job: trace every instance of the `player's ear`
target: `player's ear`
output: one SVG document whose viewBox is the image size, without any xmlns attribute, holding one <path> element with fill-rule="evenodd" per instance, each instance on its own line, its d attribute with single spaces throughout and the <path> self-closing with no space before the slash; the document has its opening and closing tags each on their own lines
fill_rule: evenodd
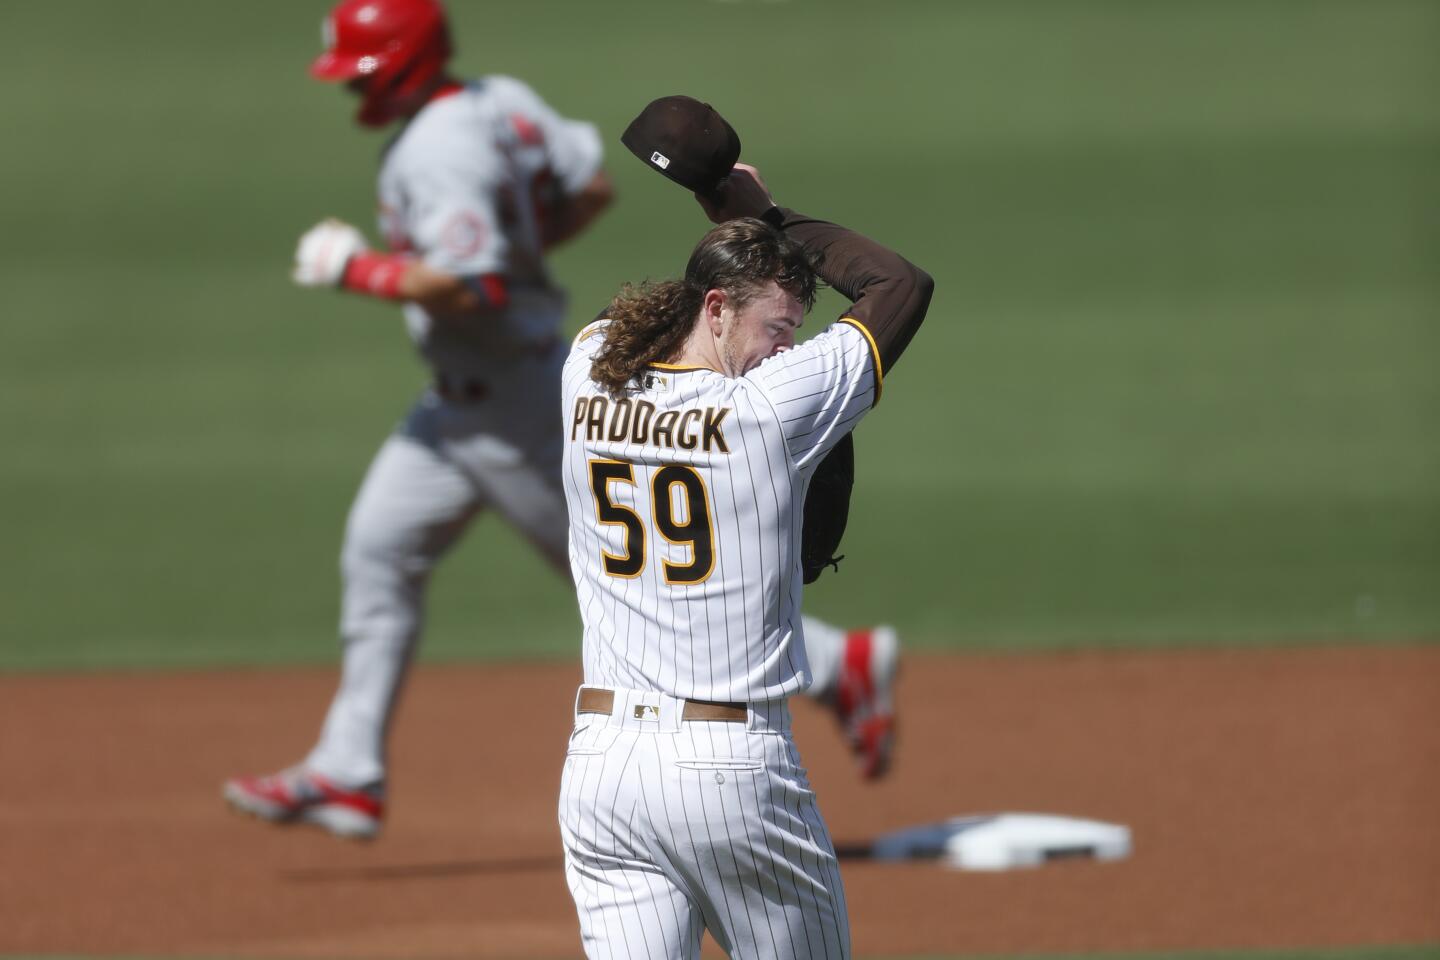
<svg viewBox="0 0 1440 960">
<path fill-rule="evenodd" d="M 728 299 L 723 291 L 719 289 L 711 289 L 706 292 L 702 305 L 702 318 L 712 336 L 719 337 L 723 331 L 723 324 L 722 317 Z"/>
</svg>

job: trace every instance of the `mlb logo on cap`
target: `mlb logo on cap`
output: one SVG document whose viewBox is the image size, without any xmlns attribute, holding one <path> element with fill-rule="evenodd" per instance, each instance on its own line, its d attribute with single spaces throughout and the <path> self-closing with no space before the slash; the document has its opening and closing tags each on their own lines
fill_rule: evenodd
<svg viewBox="0 0 1440 960">
<path fill-rule="evenodd" d="M 709 104 L 684 95 L 674 95 L 652 100 L 622 134 L 621 141 L 641 162 L 647 162 L 669 179 L 695 192 L 713 199 L 738 160 L 741 148 L 740 139 L 732 126 Z"/>
</svg>

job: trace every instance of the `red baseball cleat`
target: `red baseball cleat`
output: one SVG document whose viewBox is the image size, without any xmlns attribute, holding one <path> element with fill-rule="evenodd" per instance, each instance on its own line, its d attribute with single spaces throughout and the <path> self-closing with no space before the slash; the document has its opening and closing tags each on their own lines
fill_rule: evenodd
<svg viewBox="0 0 1440 960">
<path fill-rule="evenodd" d="M 895 714 L 893 700 L 893 685 L 899 661 L 899 641 L 895 630 L 887 625 L 848 632 L 846 639 L 846 648 L 833 702 L 833 709 L 855 755 L 863 778 L 877 779 L 885 775 L 891 763 L 895 734 Z"/>
<path fill-rule="evenodd" d="M 222 795 L 234 810 L 279 824 L 306 823 L 318 826 L 337 836 L 350 839 L 373 839 L 379 832 L 384 813 L 383 786 L 352 789 L 339 786 L 326 778 L 303 767 L 296 766 L 270 776 L 234 778 L 225 782 Z"/>
</svg>

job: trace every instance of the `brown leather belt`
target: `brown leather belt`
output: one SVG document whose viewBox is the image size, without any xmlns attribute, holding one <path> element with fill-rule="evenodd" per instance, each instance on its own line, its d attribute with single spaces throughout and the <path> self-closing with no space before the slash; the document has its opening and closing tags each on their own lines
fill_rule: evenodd
<svg viewBox="0 0 1440 960">
<path fill-rule="evenodd" d="M 747 722 L 748 710 L 743 702 L 716 702 L 685 699 L 681 717 L 682 721 Z M 583 714 L 596 714 L 611 715 L 614 704 L 614 691 L 599 688 L 581 687 L 578 698 L 576 712 Z M 643 707 L 636 705 L 636 719 L 641 718 Z"/>
</svg>

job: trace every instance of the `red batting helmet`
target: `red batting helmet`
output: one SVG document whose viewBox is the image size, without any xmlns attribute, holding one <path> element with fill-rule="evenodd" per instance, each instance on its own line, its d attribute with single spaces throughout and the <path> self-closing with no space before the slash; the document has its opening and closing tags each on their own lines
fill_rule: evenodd
<svg viewBox="0 0 1440 960">
<path fill-rule="evenodd" d="M 324 52 L 313 61 L 309 70 L 313 76 L 326 81 L 347 81 L 366 77 L 358 121 L 368 126 L 382 126 L 406 114 L 413 106 L 407 101 L 443 71 L 452 51 L 445 11 L 436 0 L 341 0 L 325 19 L 323 27 Z"/>
</svg>

